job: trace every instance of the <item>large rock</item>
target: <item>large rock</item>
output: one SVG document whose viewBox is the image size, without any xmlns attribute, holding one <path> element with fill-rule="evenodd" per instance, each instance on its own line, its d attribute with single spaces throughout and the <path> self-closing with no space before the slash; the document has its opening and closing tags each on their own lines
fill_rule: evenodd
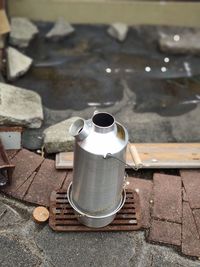
<svg viewBox="0 0 200 267">
<path fill-rule="evenodd" d="M 30 44 L 29 43 L 38 32 L 38 28 L 29 20 L 25 18 L 19 17 L 15 17 L 11 18 L 11 25 L 10 40 L 10 44 L 20 47 L 26 47 Z"/>
<path fill-rule="evenodd" d="M 46 38 L 51 39 L 58 40 L 63 38 L 69 35 L 75 31 L 75 29 L 67 22 L 62 18 L 59 18 L 55 23 L 55 24 L 51 30 L 46 34 Z"/>
<path fill-rule="evenodd" d="M 121 42 L 124 41 L 127 35 L 128 31 L 128 26 L 126 24 L 118 22 L 114 23 L 109 27 L 107 31 L 109 35 Z"/>
<path fill-rule="evenodd" d="M 162 34 L 159 40 L 159 44 L 161 51 L 176 54 L 188 54 L 186 53 L 195 54 L 200 54 L 200 31 L 192 32 L 188 32 L 190 31 L 186 32 L 185 32 L 177 34 Z"/>
<path fill-rule="evenodd" d="M 65 151 L 72 151 L 73 149 L 74 139 L 69 133 L 69 129 L 72 123 L 78 119 L 78 117 L 73 117 L 71 118 L 66 120 L 49 127 L 44 132 L 44 146 L 47 153 L 55 153 Z"/>
<path fill-rule="evenodd" d="M 41 100 L 40 96 L 36 93 L 32 91 L 20 88 L 6 84 L 0 82 L 0 125 L 19 125 L 24 126 L 30 128 L 40 128 L 42 124 L 43 118 L 43 112 L 42 107 Z"/>
<path fill-rule="evenodd" d="M 8 47 L 7 51 L 6 49 L 7 59 L 7 79 L 10 81 L 14 80 L 19 77 L 25 74 L 29 69 L 33 61 L 32 59 L 25 55 L 20 52 L 14 48 L 10 47 Z"/>
</svg>

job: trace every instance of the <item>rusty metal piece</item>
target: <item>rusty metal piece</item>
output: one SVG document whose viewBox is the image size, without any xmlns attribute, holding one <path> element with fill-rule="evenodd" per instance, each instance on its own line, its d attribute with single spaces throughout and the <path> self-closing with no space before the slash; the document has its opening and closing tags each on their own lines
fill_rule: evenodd
<svg viewBox="0 0 200 267">
<path fill-rule="evenodd" d="M 4 149 L 4 147 L 0 139 L 0 187 L 4 186 L 8 184 L 11 184 L 12 176 L 15 167 L 14 165 L 10 163 L 9 159 Z"/>
<path fill-rule="evenodd" d="M 139 195 L 135 191 L 129 190 L 126 191 L 126 200 L 124 205 L 122 209 L 117 213 L 116 217 L 112 223 L 104 227 L 100 228 L 90 228 L 83 225 L 77 220 L 77 215 L 75 215 L 73 210 L 68 202 L 66 189 L 60 189 L 52 192 L 50 199 L 50 211 L 49 224 L 52 229 L 56 231 L 60 231 L 71 232 L 73 231 L 78 232 L 110 231 L 130 231 L 137 230 L 141 228 L 141 210 L 140 206 Z"/>
</svg>

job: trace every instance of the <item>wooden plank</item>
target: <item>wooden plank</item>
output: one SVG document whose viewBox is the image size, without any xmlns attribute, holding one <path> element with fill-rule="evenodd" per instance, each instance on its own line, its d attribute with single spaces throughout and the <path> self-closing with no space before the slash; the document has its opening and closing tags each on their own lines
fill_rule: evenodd
<svg viewBox="0 0 200 267">
<path fill-rule="evenodd" d="M 134 145 L 136 148 L 143 165 L 142 169 L 143 168 L 156 168 L 154 169 L 163 168 L 200 168 L 200 143 L 142 143 L 138 143 Z M 73 169 L 73 152 L 61 152 L 56 155 L 56 169 Z M 135 166 L 129 149 L 127 149 L 126 162 L 131 166 L 127 166 L 127 168 L 133 167 Z"/>
<path fill-rule="evenodd" d="M 7 16 L 4 9 L 0 9 L 0 35 L 3 34 L 8 33 L 10 31 L 10 27 Z"/>
<path fill-rule="evenodd" d="M 184 2 L 180 1 L 178 2 L 168 1 L 170 2 L 162 1 L 151 1 L 111 0 L 68 0 L 23 0 L 18 1 L 14 0 L 8 0 L 8 8 L 10 16 L 18 16 L 27 17 L 34 20 L 55 21 L 58 17 L 62 17 L 72 23 L 111 23 L 115 21 L 120 21 L 130 25 L 137 24 L 160 25 L 194 26 L 198 27 L 200 24 L 199 13 L 200 15 L 200 4 L 196 2 L 190 2 L 192 1 Z"/>
</svg>

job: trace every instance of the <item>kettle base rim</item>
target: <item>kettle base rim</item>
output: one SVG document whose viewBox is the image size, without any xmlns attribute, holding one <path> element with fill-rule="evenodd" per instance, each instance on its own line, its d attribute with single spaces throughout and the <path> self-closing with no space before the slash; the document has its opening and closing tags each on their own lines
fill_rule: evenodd
<svg viewBox="0 0 200 267">
<path fill-rule="evenodd" d="M 117 213 L 123 206 L 126 200 L 126 192 L 124 188 L 122 194 L 119 204 L 115 210 L 105 215 L 98 215 L 94 216 L 94 215 L 87 214 L 83 212 L 79 209 L 77 208 L 72 199 L 72 194 L 71 196 L 72 190 L 72 182 L 70 182 L 70 183 L 67 190 L 67 197 L 71 207 L 72 207 L 74 211 L 77 215 L 78 217 L 77 219 L 83 224 L 89 227 L 96 228 L 100 228 L 105 226 L 111 223 L 114 219 Z"/>
</svg>

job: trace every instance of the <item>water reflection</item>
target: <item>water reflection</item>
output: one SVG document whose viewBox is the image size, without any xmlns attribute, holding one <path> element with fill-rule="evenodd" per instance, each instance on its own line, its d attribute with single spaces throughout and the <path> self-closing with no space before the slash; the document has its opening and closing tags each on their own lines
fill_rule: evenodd
<svg viewBox="0 0 200 267">
<path fill-rule="evenodd" d="M 53 109 L 65 109 L 82 110 L 88 107 L 109 107 L 114 105 L 122 100 L 125 89 L 121 80 L 125 80 L 130 90 L 129 103 L 134 99 L 132 106 L 135 112 L 154 112 L 164 116 L 173 116 L 183 114 L 193 109 L 199 104 L 200 88 L 200 58 L 191 56 L 173 56 L 159 52 L 153 41 L 151 42 L 147 39 L 142 31 L 134 31 L 130 28 L 130 33 L 126 41 L 120 44 L 107 35 L 104 26 L 77 26 L 77 33 L 66 41 L 57 43 L 46 42 L 44 36 L 48 28 L 45 24 L 39 25 L 40 29 L 40 35 L 31 44 L 26 53 L 34 58 L 34 65 L 29 73 L 14 83 L 16 85 L 36 91 L 41 95 L 43 103 L 46 107 Z M 178 42 L 181 38 L 179 34 L 176 34 L 172 37 L 174 41 Z"/>
</svg>

